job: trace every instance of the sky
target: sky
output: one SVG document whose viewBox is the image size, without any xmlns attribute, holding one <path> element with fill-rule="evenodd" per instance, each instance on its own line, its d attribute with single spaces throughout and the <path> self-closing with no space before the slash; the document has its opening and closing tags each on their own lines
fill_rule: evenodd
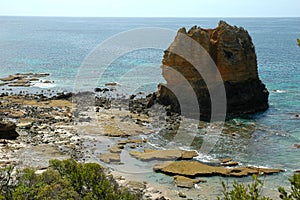
<svg viewBox="0 0 300 200">
<path fill-rule="evenodd" d="M 0 0 L 0 16 L 58 16 L 81 17 L 300 17 L 300 0 Z"/>
</svg>

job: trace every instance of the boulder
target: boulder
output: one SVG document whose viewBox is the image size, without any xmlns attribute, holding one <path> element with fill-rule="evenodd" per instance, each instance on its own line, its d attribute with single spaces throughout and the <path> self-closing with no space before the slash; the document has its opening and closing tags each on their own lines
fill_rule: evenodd
<svg viewBox="0 0 300 200">
<path fill-rule="evenodd" d="M 225 88 L 226 95 L 227 117 L 236 116 L 253 113 L 266 110 L 268 107 L 268 97 L 269 93 L 264 85 L 259 78 L 257 67 L 257 60 L 254 46 L 251 37 L 245 29 L 230 25 L 223 21 L 220 21 L 218 27 L 214 29 L 205 29 L 195 26 L 188 31 L 184 27 L 179 30 L 175 39 L 168 49 L 165 51 L 162 62 L 162 72 L 167 84 L 159 84 L 157 98 L 158 102 L 164 105 L 170 105 L 173 111 L 178 112 L 182 111 L 175 94 L 180 93 L 185 102 L 189 102 L 194 91 L 199 104 L 201 119 L 208 120 L 211 115 L 211 106 L 210 91 L 217 91 L 221 88 Z M 199 74 L 196 68 L 188 60 L 172 52 L 185 52 L 192 57 L 193 63 L 197 63 L 197 68 L 204 72 L 209 71 L 204 76 L 208 78 L 204 82 L 203 74 Z M 216 66 L 220 74 L 222 79 L 217 79 L 217 72 L 207 70 L 211 59 Z M 188 42 L 183 38 L 187 37 L 191 38 L 196 42 Z M 199 51 L 199 43 L 204 49 Z M 210 87 L 208 91 L 207 81 L 209 81 Z M 189 88 L 184 82 L 189 82 Z M 221 87 L 223 83 L 224 87 Z"/>
<path fill-rule="evenodd" d="M 19 135 L 16 131 L 17 126 L 16 125 L 15 123 L 8 121 L 0 121 L 0 139 L 8 139 L 12 140 L 16 139 Z"/>
<path fill-rule="evenodd" d="M 294 147 L 300 149 L 300 144 L 294 144 Z"/>
<path fill-rule="evenodd" d="M 153 169 L 157 172 L 161 172 L 166 174 L 186 176 L 186 177 L 209 176 L 213 176 L 217 175 L 224 176 L 241 177 L 250 175 L 255 174 L 270 174 L 282 172 L 284 170 L 278 169 L 261 168 L 255 167 L 242 167 L 230 168 L 224 167 L 212 166 L 198 162 L 199 161 L 177 161 L 173 162 L 171 161 L 167 161 L 169 162 L 159 163 L 161 164 L 156 164 Z"/>
</svg>

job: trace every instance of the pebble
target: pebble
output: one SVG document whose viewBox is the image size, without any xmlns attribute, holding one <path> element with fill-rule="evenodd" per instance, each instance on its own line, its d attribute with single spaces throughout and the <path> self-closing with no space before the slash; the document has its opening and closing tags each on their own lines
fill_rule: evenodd
<svg viewBox="0 0 300 200">
<path fill-rule="evenodd" d="M 179 191 L 178 196 L 182 198 L 186 198 L 187 197 L 185 193 L 181 192 L 180 193 Z"/>
</svg>

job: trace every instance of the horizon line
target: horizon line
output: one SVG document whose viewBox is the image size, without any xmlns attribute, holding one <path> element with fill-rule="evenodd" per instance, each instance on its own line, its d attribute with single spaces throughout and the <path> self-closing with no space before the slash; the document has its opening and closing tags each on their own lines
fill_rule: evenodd
<svg viewBox="0 0 300 200">
<path fill-rule="evenodd" d="M 183 17 L 169 16 L 128 16 L 62 16 L 56 15 L 58 16 L 52 15 L 1 15 L 0 13 L 0 17 L 44 17 L 63 18 L 300 18 L 300 16 L 187 16 Z"/>
</svg>

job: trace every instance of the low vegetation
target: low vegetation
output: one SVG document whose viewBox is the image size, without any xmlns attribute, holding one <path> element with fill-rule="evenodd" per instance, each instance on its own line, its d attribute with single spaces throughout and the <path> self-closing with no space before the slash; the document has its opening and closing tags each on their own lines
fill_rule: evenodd
<svg viewBox="0 0 300 200">
<path fill-rule="evenodd" d="M 294 175 L 293 176 L 290 180 L 289 178 L 289 180 L 291 184 L 290 193 L 289 193 L 284 189 L 286 188 L 280 187 L 279 190 L 280 194 L 280 198 L 284 200 L 300 200 L 300 173 Z"/>
<path fill-rule="evenodd" d="M 50 160 L 50 167 L 45 171 L 43 173 L 37 174 L 34 169 L 28 168 L 21 170 L 14 170 L 14 167 L 10 166 L 0 170 L 0 200 L 62 200 L 60 199 L 70 200 L 137 200 L 142 198 L 136 194 L 131 194 L 126 188 L 120 188 L 113 178 L 106 175 L 102 166 L 94 163 L 85 163 L 87 164 L 78 163 L 73 160 L 67 160 L 63 161 L 55 160 Z M 230 191 L 224 182 L 222 182 L 223 189 L 223 193 L 222 197 L 218 197 L 218 200 L 271 200 L 270 197 L 263 196 L 263 181 L 259 180 L 257 176 L 253 174 L 253 182 L 247 185 L 239 183 L 235 181 L 233 185 L 233 189 Z M 278 190 L 280 199 L 285 200 L 300 200 L 300 173 L 293 175 L 289 180 L 292 186 L 288 189 L 281 187 Z"/>
<path fill-rule="evenodd" d="M 235 181 L 233 185 L 233 189 L 231 190 L 228 189 L 228 188 L 223 181 L 222 183 L 223 191 L 223 195 L 222 197 L 218 197 L 218 200 L 273 200 L 269 197 L 263 196 L 262 191 L 263 187 L 263 183 L 262 181 L 258 179 L 256 175 L 253 175 L 253 181 L 252 183 L 247 185 L 241 184 L 240 184 Z M 287 200 L 300 200 L 300 173 L 296 174 L 295 173 L 291 179 L 289 179 L 289 180 L 291 184 L 291 188 L 290 188 L 288 193 L 285 188 L 281 187 L 277 190 L 279 190 L 279 195 L 280 199 Z"/>
<path fill-rule="evenodd" d="M 84 164 L 78 163 L 72 160 L 58 161 L 60 160 L 52 160 L 50 163 L 50 167 L 44 172 L 40 174 L 36 174 L 34 169 L 26 169 L 19 171 L 15 171 L 12 166 L 1 170 L 0 175 L 0 200 L 8 200 L 12 199 L 21 200 L 26 200 L 30 199 L 39 200 L 41 199 L 46 200 L 76 199 L 77 200 L 131 200 L 140 199 L 137 195 L 129 193 L 126 189 L 117 187 L 118 186 L 112 178 L 108 178 L 104 171 L 103 167 L 97 164 L 91 163 Z"/>
</svg>

